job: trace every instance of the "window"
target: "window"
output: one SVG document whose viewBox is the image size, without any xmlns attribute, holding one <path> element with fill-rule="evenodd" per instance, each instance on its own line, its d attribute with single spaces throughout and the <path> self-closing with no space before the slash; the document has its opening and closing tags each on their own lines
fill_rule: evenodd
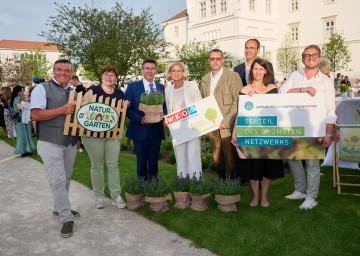
<svg viewBox="0 0 360 256">
<path fill-rule="evenodd" d="M 223 13 L 227 11 L 227 5 L 226 0 L 221 0 L 220 4 L 221 8 L 221 13 Z"/>
<path fill-rule="evenodd" d="M 299 9 L 299 0 L 291 0 L 291 11 L 298 11 Z"/>
<path fill-rule="evenodd" d="M 175 37 L 178 37 L 178 26 L 175 26 L 174 31 Z"/>
<path fill-rule="evenodd" d="M 271 0 L 266 0 L 266 14 L 271 14 Z"/>
<path fill-rule="evenodd" d="M 216 0 L 210 0 L 210 5 L 211 15 L 216 15 Z"/>
<path fill-rule="evenodd" d="M 336 2 L 336 0 L 325 0 L 325 4 L 332 4 Z"/>
<path fill-rule="evenodd" d="M 325 21 L 325 37 L 328 38 L 335 32 L 335 21 L 333 20 L 329 21 Z"/>
<path fill-rule="evenodd" d="M 299 40 L 299 27 L 298 25 L 294 25 L 290 27 L 290 40 L 294 42 L 300 41 Z"/>
<path fill-rule="evenodd" d="M 272 56 L 271 51 L 266 51 L 265 55 L 265 59 L 268 61 L 272 61 Z"/>
<path fill-rule="evenodd" d="M 201 18 L 205 18 L 206 16 L 206 2 L 201 2 L 200 5 L 200 14 Z"/>
<path fill-rule="evenodd" d="M 254 11 L 255 11 L 255 0 L 249 0 L 249 10 Z"/>
</svg>

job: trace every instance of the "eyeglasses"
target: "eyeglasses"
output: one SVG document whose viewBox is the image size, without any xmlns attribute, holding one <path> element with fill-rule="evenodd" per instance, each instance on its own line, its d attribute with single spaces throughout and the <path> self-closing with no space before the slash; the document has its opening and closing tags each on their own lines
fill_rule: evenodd
<svg viewBox="0 0 360 256">
<path fill-rule="evenodd" d="M 113 73 L 103 73 L 103 76 L 111 78 L 113 78 L 117 76 Z"/>
<path fill-rule="evenodd" d="M 314 59 L 318 59 L 320 57 L 319 53 L 316 53 L 312 54 L 303 54 L 302 57 L 307 60 L 312 59 L 310 58 Z"/>
<path fill-rule="evenodd" d="M 215 60 L 219 62 L 220 61 L 224 58 L 217 57 L 215 58 L 210 58 L 208 59 L 212 62 L 216 61 Z"/>
</svg>

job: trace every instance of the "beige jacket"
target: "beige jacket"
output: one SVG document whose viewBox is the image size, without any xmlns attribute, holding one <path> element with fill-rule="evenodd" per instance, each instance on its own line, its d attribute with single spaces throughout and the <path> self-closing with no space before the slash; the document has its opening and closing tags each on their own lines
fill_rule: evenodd
<svg viewBox="0 0 360 256">
<path fill-rule="evenodd" d="M 225 138 L 231 136 L 232 130 L 237 113 L 238 107 L 238 100 L 239 94 L 243 86 L 239 74 L 232 71 L 227 68 L 223 67 L 223 72 L 216 86 L 214 91 L 214 95 L 224 118 L 222 122 L 229 129 L 220 129 L 221 138 Z M 211 80 L 210 73 L 207 73 L 202 79 L 200 86 L 200 91 L 203 98 L 210 96 L 210 90 Z"/>
</svg>

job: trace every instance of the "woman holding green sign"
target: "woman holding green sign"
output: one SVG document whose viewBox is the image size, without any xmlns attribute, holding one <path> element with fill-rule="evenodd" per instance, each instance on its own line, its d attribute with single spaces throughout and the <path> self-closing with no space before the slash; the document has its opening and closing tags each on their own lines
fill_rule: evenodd
<svg viewBox="0 0 360 256">
<path fill-rule="evenodd" d="M 87 151 L 91 161 L 91 177 L 92 185 L 96 198 L 95 205 L 97 209 L 103 209 L 105 205 L 104 198 L 104 162 L 106 163 L 108 176 L 108 183 L 111 199 L 111 204 L 119 208 L 125 208 L 126 204 L 123 200 L 120 195 L 121 190 L 120 186 L 120 182 L 118 162 L 120 152 L 121 142 L 118 138 L 114 139 L 110 138 L 96 138 L 83 136 L 82 141 Z M 114 97 L 117 101 L 124 99 L 124 93 L 119 89 L 115 87 L 118 75 L 117 69 L 111 65 L 106 65 L 102 71 L 102 80 L 100 85 L 95 86 L 91 86 L 85 95 L 85 97 L 91 97 L 96 94 L 96 101 L 98 102 L 100 96 L 103 96 L 103 104 L 106 98 L 110 97 L 110 103 Z M 100 120 L 107 120 L 111 121 L 111 116 L 107 113 L 102 113 L 100 106 L 91 113 L 89 113 L 90 124 Z"/>
<path fill-rule="evenodd" d="M 262 159 L 245 159 L 239 158 L 240 176 L 245 179 L 249 180 L 252 189 L 253 195 L 250 205 L 252 207 L 258 206 L 259 202 L 262 207 L 269 207 L 269 203 L 267 195 L 271 179 L 281 178 L 284 176 L 282 160 Z M 249 84 L 240 90 L 240 95 L 248 95 L 251 97 L 257 94 L 263 94 L 278 93 L 276 85 L 270 83 L 273 76 L 271 71 L 268 67 L 267 62 L 261 59 L 255 59 L 250 67 L 249 80 Z M 232 144 L 236 147 L 238 147 L 237 142 L 235 130 L 234 128 L 232 140 Z M 242 156 L 237 148 L 240 158 Z M 261 185 L 261 195 L 259 195 L 260 191 L 260 183 Z M 235 120 L 235 127 L 237 123 L 237 119 Z"/>
</svg>

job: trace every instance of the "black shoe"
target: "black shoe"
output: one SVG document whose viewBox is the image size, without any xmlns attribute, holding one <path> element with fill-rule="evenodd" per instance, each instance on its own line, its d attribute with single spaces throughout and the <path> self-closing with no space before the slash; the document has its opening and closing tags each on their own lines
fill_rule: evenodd
<svg viewBox="0 0 360 256">
<path fill-rule="evenodd" d="M 71 210 L 71 214 L 72 213 L 74 217 L 80 217 L 80 213 L 76 211 Z M 55 211 L 53 211 L 53 216 L 55 217 L 59 217 L 59 213 Z"/>
<path fill-rule="evenodd" d="M 63 226 L 61 230 L 61 236 L 64 238 L 68 238 L 72 236 L 73 232 L 73 228 L 74 222 L 72 221 L 68 221 L 64 223 L 63 222 Z"/>
<path fill-rule="evenodd" d="M 30 156 L 32 154 L 30 152 L 26 152 L 26 153 L 20 155 L 23 157 Z"/>
</svg>

